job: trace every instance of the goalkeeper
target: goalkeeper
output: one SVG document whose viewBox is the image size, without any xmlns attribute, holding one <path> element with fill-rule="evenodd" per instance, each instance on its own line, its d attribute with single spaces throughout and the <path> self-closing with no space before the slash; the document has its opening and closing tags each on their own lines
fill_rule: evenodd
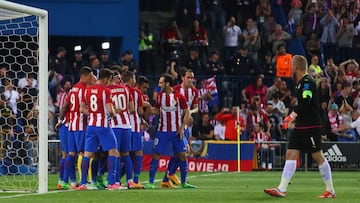
<svg viewBox="0 0 360 203">
<path fill-rule="evenodd" d="M 324 157 L 321 147 L 321 128 L 320 105 L 318 98 L 315 81 L 311 76 L 307 74 L 307 61 L 303 56 L 295 55 L 292 59 L 292 71 L 296 80 L 295 96 L 298 101 L 298 105 L 290 115 L 284 119 L 285 125 L 295 120 L 295 126 L 293 135 L 290 138 L 288 148 L 286 154 L 286 160 L 282 175 L 281 181 L 278 187 L 263 190 L 264 192 L 272 196 L 281 197 L 285 197 L 287 188 L 290 181 L 296 170 L 296 158 L 300 153 L 300 151 L 312 154 L 312 158 L 317 164 L 321 175 L 326 186 L 325 192 L 317 198 L 335 198 L 336 196 L 332 181 L 332 177 L 330 165 Z"/>
</svg>

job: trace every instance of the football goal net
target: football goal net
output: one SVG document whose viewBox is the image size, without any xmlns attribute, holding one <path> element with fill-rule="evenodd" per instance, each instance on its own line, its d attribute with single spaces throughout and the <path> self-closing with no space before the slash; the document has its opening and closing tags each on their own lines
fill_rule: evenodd
<svg viewBox="0 0 360 203">
<path fill-rule="evenodd" d="M 0 191 L 27 191 L 43 193 L 47 192 L 48 188 L 48 137 L 48 21 L 48 15 L 46 10 L 36 8 L 6 1 L 0 1 L 0 96 L 1 94 L 0 104 Z"/>
</svg>

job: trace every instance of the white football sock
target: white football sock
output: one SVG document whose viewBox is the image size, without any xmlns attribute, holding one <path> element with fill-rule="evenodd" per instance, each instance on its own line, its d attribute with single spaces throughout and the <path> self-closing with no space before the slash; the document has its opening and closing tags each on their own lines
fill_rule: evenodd
<svg viewBox="0 0 360 203">
<path fill-rule="evenodd" d="M 331 169 L 329 164 L 327 160 L 325 160 L 324 163 L 318 166 L 320 173 L 324 182 L 326 186 L 326 190 L 332 192 L 330 193 L 335 193 L 334 186 L 333 188 L 332 176 Z"/>
<path fill-rule="evenodd" d="M 279 187 L 278 185 L 278 189 L 282 192 L 286 192 L 287 187 L 290 181 L 296 170 L 296 160 L 286 160 L 285 165 L 283 169 L 283 171 L 281 181 Z"/>
</svg>

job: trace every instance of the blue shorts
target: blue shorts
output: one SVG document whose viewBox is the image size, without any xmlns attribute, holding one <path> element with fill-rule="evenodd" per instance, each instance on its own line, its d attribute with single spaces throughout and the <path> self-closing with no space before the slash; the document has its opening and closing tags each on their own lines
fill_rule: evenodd
<svg viewBox="0 0 360 203">
<path fill-rule="evenodd" d="M 61 125 L 60 129 L 59 127 L 59 137 L 60 141 L 61 151 L 66 152 L 68 152 L 68 136 L 69 130 L 68 132 L 68 127 L 64 125 Z"/>
<path fill-rule="evenodd" d="M 112 128 L 98 127 L 92 126 L 88 126 L 86 130 L 85 143 L 85 151 L 88 152 L 97 152 L 100 144 L 103 150 L 104 151 L 108 151 L 111 149 L 117 149 L 118 147 L 116 138 Z"/>
<path fill-rule="evenodd" d="M 143 145 L 142 134 L 141 132 L 131 132 L 131 151 L 141 151 L 143 149 Z"/>
<path fill-rule="evenodd" d="M 69 131 L 68 136 L 68 151 L 71 152 L 82 152 L 84 151 L 85 137 L 85 131 Z"/>
<path fill-rule="evenodd" d="M 183 140 L 181 140 L 179 135 L 177 135 L 177 132 L 161 132 L 157 131 L 155 141 L 154 139 L 153 152 L 156 153 L 163 154 L 166 149 L 171 142 L 172 145 L 174 154 L 181 152 L 186 152 L 186 146 L 184 141 L 185 137 Z"/>
<path fill-rule="evenodd" d="M 129 152 L 131 147 L 131 128 L 127 129 L 121 128 L 113 128 L 113 131 L 117 140 L 118 148 L 117 148 L 119 152 Z"/>
</svg>

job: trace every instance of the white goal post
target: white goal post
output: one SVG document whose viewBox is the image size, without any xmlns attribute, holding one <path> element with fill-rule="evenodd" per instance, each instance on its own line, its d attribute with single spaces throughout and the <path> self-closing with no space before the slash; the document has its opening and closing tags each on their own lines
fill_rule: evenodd
<svg viewBox="0 0 360 203">
<path fill-rule="evenodd" d="M 39 72 L 38 70 L 39 92 L 39 114 L 38 119 L 39 146 L 39 150 L 38 177 L 38 193 L 46 193 L 48 190 L 48 12 L 45 10 L 11 2 L 7 1 L 0 1 L 0 20 L 5 20 L 27 16 L 37 16 L 39 20 L 38 35 L 38 43 L 39 47 L 38 60 Z"/>
</svg>

